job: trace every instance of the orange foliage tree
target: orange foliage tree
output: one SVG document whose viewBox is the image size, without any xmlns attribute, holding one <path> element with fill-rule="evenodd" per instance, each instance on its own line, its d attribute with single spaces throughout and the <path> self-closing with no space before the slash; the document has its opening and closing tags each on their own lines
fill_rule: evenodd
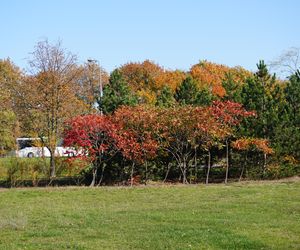
<svg viewBox="0 0 300 250">
<path fill-rule="evenodd" d="M 164 109 L 160 111 L 155 128 L 162 149 L 170 153 L 176 161 L 181 171 L 183 179 L 182 178 L 183 183 L 187 183 L 187 171 L 191 160 L 194 154 L 196 148 L 200 148 L 209 152 L 209 159 L 210 157 L 210 151 L 213 145 L 226 136 L 229 131 L 228 131 L 227 127 L 221 125 L 219 121 L 212 114 L 210 109 L 206 107 L 179 106 L 172 108 Z M 207 169 L 211 169 L 209 165 Z M 210 160 L 208 164 L 210 164 Z"/>
<path fill-rule="evenodd" d="M 209 153 L 208 170 L 207 180 L 208 179 L 210 167 L 210 154 L 211 148 L 220 143 L 233 133 L 233 127 L 239 124 L 242 118 L 246 116 L 252 115 L 252 112 L 247 112 L 239 103 L 227 102 L 214 102 L 211 107 L 177 106 L 170 108 L 159 108 L 143 106 L 131 107 L 123 107 L 117 110 L 114 115 L 114 119 L 126 129 L 133 132 L 140 146 L 128 146 L 127 158 L 141 163 L 148 159 L 156 155 L 155 153 L 158 147 L 162 150 L 169 153 L 175 159 L 182 174 L 182 178 L 183 183 L 187 183 L 187 173 L 191 159 L 194 157 L 195 149 L 200 148 Z M 144 149 L 140 152 L 138 148 Z M 124 135 L 127 132 L 120 132 Z"/>
<path fill-rule="evenodd" d="M 157 64 L 149 60 L 145 60 L 144 62 L 140 63 L 139 62 L 135 63 L 131 62 L 124 65 L 120 67 L 120 70 L 123 76 L 133 90 L 138 91 L 145 88 L 151 89 L 155 89 L 155 81 L 158 76 L 164 72 L 163 68 Z"/>
<path fill-rule="evenodd" d="M 213 116 L 217 119 L 218 119 L 221 125 L 227 127 L 228 131 L 228 133 L 225 138 L 226 152 L 226 169 L 225 182 L 226 184 L 228 180 L 229 166 L 229 141 L 234 135 L 234 130 L 236 126 L 240 124 L 243 119 L 247 117 L 255 116 L 257 114 L 254 112 L 245 110 L 241 104 L 230 101 L 223 101 L 225 102 L 218 101 L 214 101 L 211 107 L 210 106 Z"/>
<path fill-rule="evenodd" d="M 269 146 L 269 142 L 267 139 L 257 138 L 242 138 L 237 140 L 232 143 L 232 147 L 240 151 L 247 151 L 245 152 L 252 151 L 256 151 L 261 152 L 265 155 L 273 154 L 274 153 L 273 149 Z M 240 181 L 242 177 L 247 163 L 247 155 L 246 153 L 246 158 L 244 163 L 242 169 L 240 176 Z M 265 162 L 264 165 L 265 167 Z"/>
<path fill-rule="evenodd" d="M 197 64 L 192 66 L 190 70 L 190 73 L 194 79 L 198 81 L 199 87 L 202 88 L 206 87 L 210 88 L 213 94 L 217 96 L 222 97 L 224 96 L 226 92 L 224 88 L 222 86 L 222 81 L 224 78 L 226 73 L 229 72 L 229 67 L 222 65 L 216 64 L 209 62 L 205 61 L 201 61 L 201 62 Z"/>
<path fill-rule="evenodd" d="M 76 91 L 74 87 L 80 73 L 78 69 L 76 56 L 70 53 L 65 51 L 60 42 L 56 44 L 51 44 L 46 40 L 37 43 L 32 54 L 32 58 L 29 63 L 31 69 L 32 75 L 26 77 L 19 83 L 17 92 L 15 92 L 15 104 L 18 117 L 24 121 L 26 126 L 30 128 L 39 137 L 43 143 L 50 151 L 50 178 L 56 177 L 55 154 L 56 147 L 64 129 L 64 122 L 72 117 L 83 113 L 87 111 L 87 104 L 78 98 Z"/>
<path fill-rule="evenodd" d="M 200 61 L 200 63 L 192 66 L 190 70 L 190 73 L 194 79 L 198 81 L 199 87 L 202 88 L 208 87 L 212 92 L 215 96 L 221 97 L 225 96 L 226 92 L 222 84 L 223 80 L 229 75 L 231 75 L 232 79 L 237 82 L 244 82 L 247 77 L 251 76 L 251 72 L 246 70 L 241 67 L 237 67 L 231 68 L 227 66 L 206 61 Z"/>
<path fill-rule="evenodd" d="M 103 87 L 108 84 L 109 80 L 109 76 L 107 72 L 100 66 L 95 62 L 88 62 L 83 65 L 78 67 L 78 69 L 74 69 L 80 72 L 80 73 L 77 79 L 76 84 L 74 84 L 74 89 L 76 89 L 76 93 L 79 98 L 86 103 L 89 109 L 89 113 L 97 112 L 95 103 L 101 103 L 100 96 L 100 91 L 99 84 L 100 78 Z"/>
<path fill-rule="evenodd" d="M 167 70 L 157 76 L 155 80 L 156 80 L 155 84 L 156 88 L 155 86 L 156 89 L 161 89 L 165 86 L 168 86 L 174 93 L 179 86 L 182 82 L 187 76 L 188 75 L 184 72 L 179 70 L 171 71 L 172 70 Z"/>
<path fill-rule="evenodd" d="M 161 90 L 166 86 L 170 88 L 173 93 L 186 77 L 186 73 L 182 71 L 178 70 L 166 70 L 159 65 L 146 59 L 143 63 L 135 63 L 131 62 L 124 65 L 119 68 L 124 78 L 133 91 L 135 91 L 140 98 L 140 103 L 144 103 L 153 105 L 156 103 L 157 93 Z"/>
</svg>

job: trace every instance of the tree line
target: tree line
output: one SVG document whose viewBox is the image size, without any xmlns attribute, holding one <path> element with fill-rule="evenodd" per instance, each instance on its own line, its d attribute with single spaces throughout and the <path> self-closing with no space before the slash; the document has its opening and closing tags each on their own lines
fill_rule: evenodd
<svg viewBox="0 0 300 250">
<path fill-rule="evenodd" d="M 83 164 L 82 171 L 91 181 L 92 185 L 130 180 L 131 185 L 136 178 L 146 181 L 151 180 L 179 180 L 185 183 L 196 182 L 202 179 L 208 183 L 212 172 L 227 182 L 228 178 L 275 178 L 298 174 L 300 155 L 300 71 L 296 68 L 285 80 L 277 78 L 275 74 L 271 74 L 263 60 L 258 62 L 256 72 L 251 72 L 241 67 L 229 67 L 202 60 L 187 71 L 175 70 L 167 70 L 152 61 L 130 62 L 119 67 L 109 74 L 94 61 L 79 66 L 76 56 L 65 50 L 60 43 L 52 44 L 46 40 L 37 43 L 29 61 L 29 72 L 22 71 L 9 59 L 0 60 L 0 154 L 4 155 L 16 148 L 15 140 L 18 136 L 39 137 L 50 152 L 49 176 L 54 179 L 56 175 L 55 157 L 54 152 L 59 140 L 64 139 L 65 145 L 77 148 Z M 103 85 L 103 96 L 99 84 L 99 78 Z"/>
</svg>

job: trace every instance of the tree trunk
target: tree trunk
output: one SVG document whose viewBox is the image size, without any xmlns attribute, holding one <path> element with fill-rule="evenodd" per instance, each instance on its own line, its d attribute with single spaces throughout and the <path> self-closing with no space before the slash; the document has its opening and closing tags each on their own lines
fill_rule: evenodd
<svg viewBox="0 0 300 250">
<path fill-rule="evenodd" d="M 182 165 L 183 164 L 182 168 L 183 167 L 182 175 L 183 173 L 183 184 L 187 184 L 188 182 L 187 181 L 186 172 L 187 168 L 186 161 L 184 158 Z"/>
<path fill-rule="evenodd" d="M 226 173 L 225 180 L 225 184 L 227 184 L 228 180 L 229 165 L 229 151 L 228 138 L 226 141 Z"/>
<path fill-rule="evenodd" d="M 50 152 L 50 179 L 52 179 L 56 177 L 56 173 L 55 162 L 55 150 L 51 150 L 53 149 L 49 150 Z"/>
<path fill-rule="evenodd" d="M 133 161 L 132 165 L 131 174 L 131 188 L 133 185 L 133 180 L 134 168 L 135 164 Z"/>
<path fill-rule="evenodd" d="M 194 162 L 195 170 L 195 180 L 194 180 L 196 184 L 197 182 L 197 148 L 195 148 Z"/>
<path fill-rule="evenodd" d="M 148 170 L 148 164 L 146 160 L 145 162 L 145 185 L 147 185 L 148 178 L 147 174 Z"/>
<path fill-rule="evenodd" d="M 209 181 L 209 177 L 211 165 L 211 155 L 209 150 L 208 152 L 208 166 L 206 179 L 206 183 L 207 185 Z"/>
<path fill-rule="evenodd" d="M 239 183 L 241 181 L 243 176 L 244 172 L 247 162 L 247 154 L 246 154 L 244 163 L 242 169 L 239 179 Z"/>
<path fill-rule="evenodd" d="M 105 167 L 106 167 L 105 163 L 102 163 L 103 167 L 102 165 L 101 173 L 101 176 L 97 186 L 100 186 L 102 182 L 104 175 Z"/>
<path fill-rule="evenodd" d="M 267 163 L 267 154 L 264 153 L 264 159 L 263 170 L 263 174 L 264 174 L 266 169 Z"/>
<path fill-rule="evenodd" d="M 92 171 L 93 176 L 92 181 L 90 185 L 90 187 L 94 187 L 96 182 L 97 172 L 97 167 L 94 167 Z"/>
<path fill-rule="evenodd" d="M 169 161 L 166 174 L 164 179 L 163 182 L 165 182 L 167 178 L 171 167 L 171 163 Z"/>
</svg>

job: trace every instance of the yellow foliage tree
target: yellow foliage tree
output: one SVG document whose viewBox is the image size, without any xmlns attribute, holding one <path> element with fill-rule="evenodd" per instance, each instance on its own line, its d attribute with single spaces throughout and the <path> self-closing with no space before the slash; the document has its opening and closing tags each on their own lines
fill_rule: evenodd
<svg viewBox="0 0 300 250">
<path fill-rule="evenodd" d="M 80 74 L 76 65 L 76 57 L 72 54 L 65 52 L 60 43 L 53 45 L 46 40 L 38 43 L 32 55 L 32 59 L 29 63 L 32 70 L 30 76 L 25 76 L 23 80 L 19 83 L 16 91 L 14 91 L 14 99 L 18 116 L 24 126 L 35 132 L 41 139 L 50 152 L 50 178 L 56 177 L 55 160 L 55 150 L 62 133 L 65 120 L 77 115 L 85 112 L 88 108 L 85 102 L 79 99 L 76 93 L 76 82 Z"/>
</svg>

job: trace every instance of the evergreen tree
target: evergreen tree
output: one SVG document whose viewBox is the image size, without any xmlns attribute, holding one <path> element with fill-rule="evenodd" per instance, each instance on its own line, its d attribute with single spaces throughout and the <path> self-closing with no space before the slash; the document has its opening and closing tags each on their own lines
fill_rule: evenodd
<svg viewBox="0 0 300 250">
<path fill-rule="evenodd" d="M 287 107 L 289 111 L 291 117 L 290 117 L 294 124 L 299 126 L 300 124 L 300 72 L 298 69 L 290 78 L 290 79 L 285 90 L 286 99 L 287 103 Z"/>
<path fill-rule="evenodd" d="M 248 110 L 250 110 L 254 111 L 258 114 L 259 113 L 260 114 L 261 113 L 262 101 L 264 93 L 263 87 L 255 81 L 256 80 L 252 77 L 247 79 L 245 84 L 242 89 L 241 94 L 242 103 L 244 107 Z M 240 129 L 241 134 L 244 136 L 263 137 L 263 131 L 262 129 L 263 125 L 261 119 L 253 118 L 248 118 L 244 120 Z"/>
<path fill-rule="evenodd" d="M 277 128 L 276 133 L 275 139 L 277 152 L 283 155 L 287 155 L 295 157 L 298 160 L 300 160 L 300 72 L 298 71 L 291 76 L 284 91 L 286 103 L 285 104 L 285 112 L 280 117 Z"/>
<path fill-rule="evenodd" d="M 163 107 L 170 107 L 174 105 L 175 103 L 175 101 L 174 96 L 170 87 L 168 86 L 164 86 L 160 92 L 157 97 L 156 106 Z"/>
<path fill-rule="evenodd" d="M 177 102 L 184 105 L 187 104 L 194 104 L 196 103 L 197 95 L 199 90 L 195 81 L 194 80 L 191 76 L 189 76 L 185 79 L 184 79 L 180 86 L 177 89 L 175 94 L 175 98 Z"/>
<path fill-rule="evenodd" d="M 275 148 L 277 153 L 282 156 L 291 156 L 300 161 L 300 127 L 295 125 L 290 121 L 288 119 L 284 119 L 276 128 L 276 131 L 274 140 L 274 144 L 273 144 Z"/>
<path fill-rule="evenodd" d="M 242 84 L 235 82 L 231 74 L 229 73 L 225 75 L 225 78 L 222 83 L 223 88 L 226 90 L 226 94 L 223 98 L 224 101 L 229 100 L 235 102 L 241 103 L 242 102 L 241 97 Z"/>
<path fill-rule="evenodd" d="M 109 84 L 107 84 L 104 88 L 103 93 L 103 97 L 101 101 L 101 105 L 102 109 L 105 114 L 113 113 L 117 108 L 123 105 L 128 106 L 132 106 L 136 105 L 138 100 L 136 96 L 132 94 L 127 83 L 118 69 L 115 69 L 111 74 L 109 80 Z"/>
<path fill-rule="evenodd" d="M 274 137 L 276 126 L 278 123 L 279 118 L 283 109 L 283 94 L 282 89 L 277 85 L 275 75 L 271 76 L 268 71 L 267 67 L 264 63 L 264 61 L 260 61 L 257 65 L 258 69 L 254 76 L 247 79 L 241 91 L 241 99 L 242 103 L 247 110 L 252 110 L 256 111 L 257 116 L 255 119 L 251 118 L 246 119 L 244 123 L 243 129 L 243 133 L 245 133 L 249 136 L 251 136 L 269 139 L 272 141 Z"/>
<path fill-rule="evenodd" d="M 195 104 L 201 106 L 208 106 L 212 104 L 212 102 L 215 98 L 213 94 L 206 88 L 203 89 L 198 91 L 198 93 L 196 95 Z"/>
</svg>

